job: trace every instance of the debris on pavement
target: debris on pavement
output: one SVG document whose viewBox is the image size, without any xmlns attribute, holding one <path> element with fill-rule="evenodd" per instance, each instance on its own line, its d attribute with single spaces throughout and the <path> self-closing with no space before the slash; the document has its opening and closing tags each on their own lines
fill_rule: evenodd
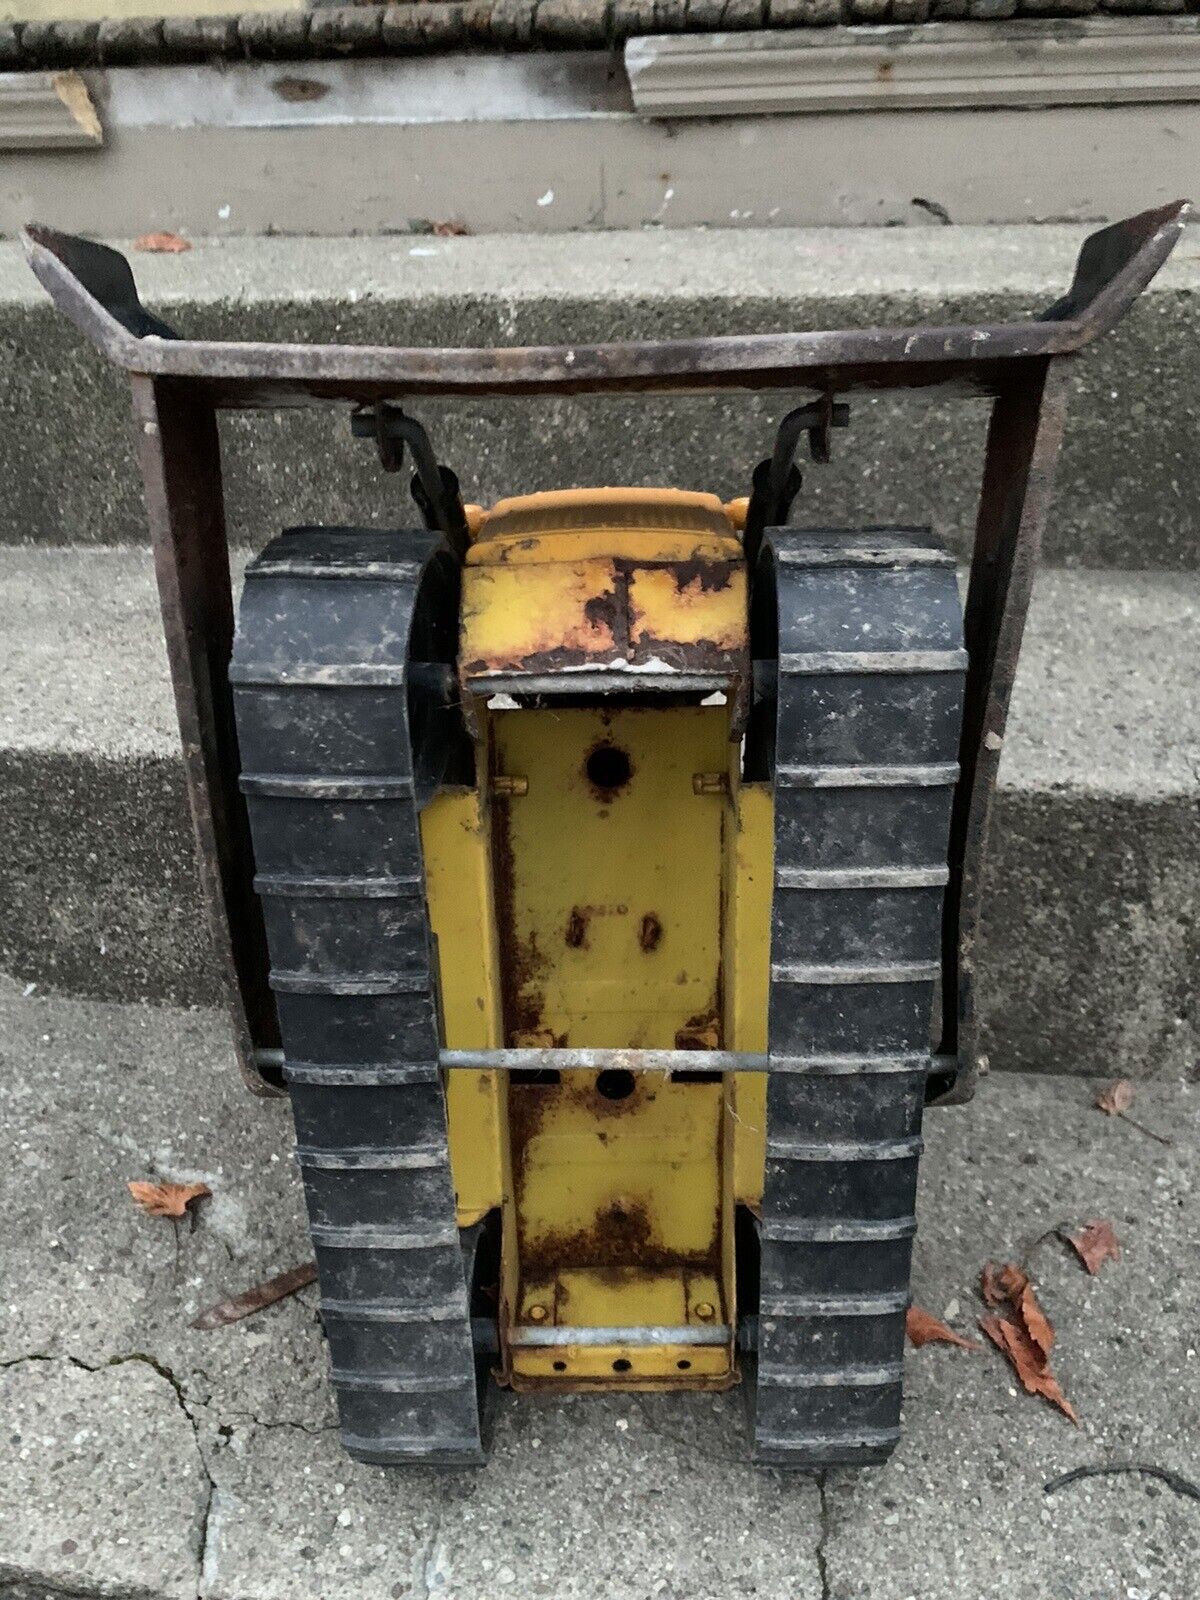
<svg viewBox="0 0 1200 1600">
<path fill-rule="evenodd" d="M 993 1311 L 979 1319 L 980 1329 L 1010 1362 L 1026 1392 L 1040 1395 L 1059 1409 L 1078 1427 L 1079 1419 L 1050 1368 L 1050 1355 L 1055 1339 L 1054 1329 L 1041 1306 L 1027 1274 L 1015 1262 L 998 1266 L 988 1261 L 981 1272 L 981 1295 Z"/>
<path fill-rule="evenodd" d="M 202 1311 L 191 1323 L 192 1328 L 207 1331 L 231 1324 L 267 1308 L 314 1282 L 318 1276 L 314 1261 L 290 1269 L 267 1280 L 238 1295 L 220 1301 Z"/>
<path fill-rule="evenodd" d="M 180 236 L 170 232 L 155 232 L 145 234 L 134 240 L 132 248 L 138 252 L 176 254 L 183 253 L 191 250 L 192 244 Z"/>
<path fill-rule="evenodd" d="M 914 1304 L 909 1306 L 906 1315 L 906 1334 L 909 1341 L 914 1347 L 919 1348 L 929 1343 L 945 1343 L 975 1352 L 983 1349 L 979 1343 L 966 1337 L 952 1329 L 934 1315 Z"/>
<path fill-rule="evenodd" d="M 981 1294 L 986 1304 L 993 1309 L 997 1309 L 1020 1297 L 1029 1282 L 1028 1275 L 1015 1263 L 1007 1263 L 1000 1267 L 989 1261 L 984 1266 L 981 1273 Z"/>
<path fill-rule="evenodd" d="M 1120 1117 L 1141 1132 L 1167 1147 L 1172 1144 L 1171 1138 L 1151 1128 L 1129 1115 L 1129 1109 L 1134 1100 L 1136 1091 L 1130 1079 L 1118 1079 L 1106 1087 L 1095 1099 L 1095 1107 L 1108 1115 Z"/>
<path fill-rule="evenodd" d="M 1043 1493 L 1051 1494 L 1078 1481 L 1094 1477 L 1127 1474 L 1139 1474 L 1157 1479 L 1180 1495 L 1200 1501 L 1200 1487 L 1177 1472 L 1151 1464 L 1135 1462 L 1078 1467 L 1043 1484 Z"/>
<path fill-rule="evenodd" d="M 1122 1115 L 1132 1105 L 1135 1095 L 1134 1087 L 1130 1079 L 1117 1079 L 1098 1095 L 1095 1102 L 1097 1108 L 1109 1115 Z"/>
<path fill-rule="evenodd" d="M 165 1182 L 128 1181 L 127 1187 L 133 1200 L 147 1215 L 178 1219 L 183 1218 L 195 1201 L 212 1196 L 210 1188 L 204 1183 L 184 1184 Z"/>
<path fill-rule="evenodd" d="M 1083 1223 L 1077 1231 L 1071 1232 L 1064 1228 L 1057 1230 L 1059 1237 L 1073 1248 L 1089 1274 L 1097 1275 L 1106 1260 L 1119 1261 L 1121 1257 L 1120 1245 L 1110 1221 L 1106 1219 L 1097 1219 Z"/>
</svg>

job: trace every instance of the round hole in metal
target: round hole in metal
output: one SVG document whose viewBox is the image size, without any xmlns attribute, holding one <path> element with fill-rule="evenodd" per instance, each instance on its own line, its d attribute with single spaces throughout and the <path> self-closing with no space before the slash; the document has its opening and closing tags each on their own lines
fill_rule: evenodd
<svg viewBox="0 0 1200 1600">
<path fill-rule="evenodd" d="M 597 1076 L 596 1085 L 597 1092 L 610 1101 L 619 1101 L 629 1097 L 635 1088 L 635 1078 L 633 1073 L 626 1069 L 613 1068 L 601 1071 Z"/>
<path fill-rule="evenodd" d="M 614 1372 L 623 1373 L 630 1371 L 632 1367 L 631 1361 L 626 1358 L 617 1358 L 612 1363 L 612 1368 Z"/>
<path fill-rule="evenodd" d="M 628 753 L 617 746 L 609 744 L 600 744 L 591 750 L 585 761 L 585 773 L 590 784 L 605 796 L 611 796 L 628 784 L 632 775 L 632 765 Z"/>
</svg>

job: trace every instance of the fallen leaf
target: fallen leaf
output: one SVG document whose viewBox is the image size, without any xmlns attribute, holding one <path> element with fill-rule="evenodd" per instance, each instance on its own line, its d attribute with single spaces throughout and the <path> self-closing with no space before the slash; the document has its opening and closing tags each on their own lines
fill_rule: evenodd
<svg viewBox="0 0 1200 1600">
<path fill-rule="evenodd" d="M 182 1219 L 192 1201 L 211 1196 L 211 1191 L 205 1183 L 184 1184 L 129 1181 L 127 1187 L 133 1199 L 148 1215 Z"/>
<path fill-rule="evenodd" d="M 1029 1277 L 1018 1264 L 1009 1262 L 1003 1265 L 1000 1270 L 999 1277 L 1001 1288 L 1011 1301 L 1018 1301 L 1029 1285 Z"/>
<path fill-rule="evenodd" d="M 1120 1117 L 1131 1126 L 1165 1146 L 1171 1146 L 1172 1138 L 1151 1128 L 1128 1114 L 1135 1095 L 1134 1085 L 1126 1078 L 1115 1081 L 1097 1096 L 1094 1105 L 1107 1114 Z"/>
<path fill-rule="evenodd" d="M 439 220 L 432 223 L 432 233 L 439 237 L 450 237 L 469 236 L 471 230 L 463 223 L 451 220 Z"/>
<path fill-rule="evenodd" d="M 1080 1420 L 1048 1366 L 1044 1354 L 1020 1325 L 1007 1318 L 989 1314 L 979 1319 L 979 1326 L 985 1334 L 1006 1356 L 1026 1391 L 1040 1395 L 1058 1408 L 1078 1427 Z"/>
<path fill-rule="evenodd" d="M 169 232 L 155 232 L 140 236 L 133 242 L 133 249 L 141 252 L 174 254 L 188 252 L 192 247 L 191 243 L 176 234 Z"/>
<path fill-rule="evenodd" d="M 981 1272 L 980 1287 L 980 1292 L 984 1301 L 989 1307 L 996 1309 L 1005 1303 L 1006 1298 L 998 1282 L 998 1269 L 993 1262 L 989 1261 L 984 1264 Z"/>
<path fill-rule="evenodd" d="M 1119 1261 L 1121 1256 L 1120 1246 L 1110 1221 L 1105 1218 L 1083 1223 L 1081 1228 L 1075 1233 L 1065 1232 L 1061 1235 L 1074 1249 L 1090 1275 L 1098 1274 L 1103 1263 L 1108 1260 Z"/>
<path fill-rule="evenodd" d="M 1129 1109 L 1135 1097 L 1134 1083 L 1127 1079 L 1117 1079 L 1097 1096 L 1094 1106 L 1109 1115 L 1120 1115 Z"/>
<path fill-rule="evenodd" d="M 94 145 L 103 144 L 103 129 L 85 81 L 76 70 L 55 72 L 51 78 L 51 85 L 58 98 L 71 114 L 82 134 Z"/>
<path fill-rule="evenodd" d="M 195 1329 L 210 1330 L 233 1323 L 259 1311 L 298 1291 L 316 1280 L 317 1270 L 315 1263 L 310 1262 L 284 1272 L 240 1294 L 218 1302 L 202 1311 L 190 1325 Z"/>
<path fill-rule="evenodd" d="M 1054 1329 L 1039 1304 L 1032 1286 L 1026 1283 L 1016 1303 L 1016 1310 L 1023 1329 L 1033 1343 L 1041 1352 L 1047 1362 L 1055 1340 Z"/>
<path fill-rule="evenodd" d="M 941 1342 L 976 1352 L 982 1348 L 977 1341 L 971 1340 L 956 1332 L 930 1313 L 915 1305 L 910 1305 L 906 1314 L 906 1334 L 911 1344 L 918 1348 L 930 1343 Z"/>
<path fill-rule="evenodd" d="M 990 1261 L 984 1264 L 981 1274 L 981 1294 L 986 1304 L 995 1310 L 1007 1304 L 1015 1305 L 1029 1282 L 1027 1274 L 1015 1263 L 1009 1262 L 999 1266 Z"/>
</svg>

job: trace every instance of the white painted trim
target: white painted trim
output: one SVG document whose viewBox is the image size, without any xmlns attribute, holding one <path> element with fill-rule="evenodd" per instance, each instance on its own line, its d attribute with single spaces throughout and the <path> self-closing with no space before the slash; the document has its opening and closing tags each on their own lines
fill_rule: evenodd
<svg viewBox="0 0 1200 1600">
<path fill-rule="evenodd" d="M 959 108 L 982 109 L 1200 100 L 1200 27 L 1194 17 L 930 24 L 635 37 L 625 44 L 625 61 L 637 112 L 655 118 Z"/>
<path fill-rule="evenodd" d="M 0 73 L 0 150 L 17 151 L 93 148 L 103 144 L 103 132 L 85 82 L 77 71 Z"/>
<path fill-rule="evenodd" d="M 633 109 L 621 65 L 606 52 L 459 54 L 441 56 L 118 68 L 88 74 L 105 107 L 106 121 L 113 128 L 190 128 L 256 129 L 410 126 L 445 123 L 530 122 L 627 114 Z"/>
</svg>

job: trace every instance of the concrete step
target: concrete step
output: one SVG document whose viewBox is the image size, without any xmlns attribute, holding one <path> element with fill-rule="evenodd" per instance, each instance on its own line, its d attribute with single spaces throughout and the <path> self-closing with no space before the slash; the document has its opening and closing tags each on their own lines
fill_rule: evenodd
<svg viewBox="0 0 1200 1600">
<path fill-rule="evenodd" d="M 1047 570 L 1040 576 L 1018 682 L 995 822 L 992 886 L 981 981 L 993 1066 L 1030 1070 L 1157 1075 L 1196 1070 L 1198 1029 L 1191 997 L 1200 963 L 1193 909 L 1200 894 L 1196 823 L 1200 786 L 1200 708 L 1193 689 L 1200 638 L 1200 576 L 1179 574 Z M 7 845 L 0 861 L 0 967 L 23 985 L 104 999 L 210 1004 L 217 994 L 198 902 L 175 727 L 149 558 L 137 549 L 6 549 L 0 584 L 0 807 Z"/>
<path fill-rule="evenodd" d="M 1065 290 L 1084 229 L 1072 225 L 918 228 L 688 230 L 508 236 L 198 240 L 186 255 L 133 257 L 146 300 L 170 322 L 195 336 L 437 344 L 494 344 L 1010 318 L 1046 308 Z M 1200 254 L 1185 241 L 1123 326 L 1078 362 L 1068 434 L 1045 546 L 1046 560 L 1062 566 L 1196 569 L 1200 468 L 1192 419 L 1200 403 Z M 14 243 L 0 244 L 0 538 L 7 542 L 120 544 L 145 537 L 125 385 L 48 304 Z M 741 494 L 791 396 L 726 396 L 689 399 L 425 403 L 418 409 L 473 499 L 571 483 L 669 483 Z M 807 472 L 803 516 L 833 522 L 930 522 L 965 551 L 974 517 L 986 406 L 862 398 L 852 408 L 851 429 L 836 438 L 834 463 Z M 231 527 L 236 541 L 259 544 L 280 521 L 406 519 L 413 515 L 401 483 L 379 473 L 368 445 L 351 442 L 345 411 L 234 418 L 224 424 Z"/>
</svg>

